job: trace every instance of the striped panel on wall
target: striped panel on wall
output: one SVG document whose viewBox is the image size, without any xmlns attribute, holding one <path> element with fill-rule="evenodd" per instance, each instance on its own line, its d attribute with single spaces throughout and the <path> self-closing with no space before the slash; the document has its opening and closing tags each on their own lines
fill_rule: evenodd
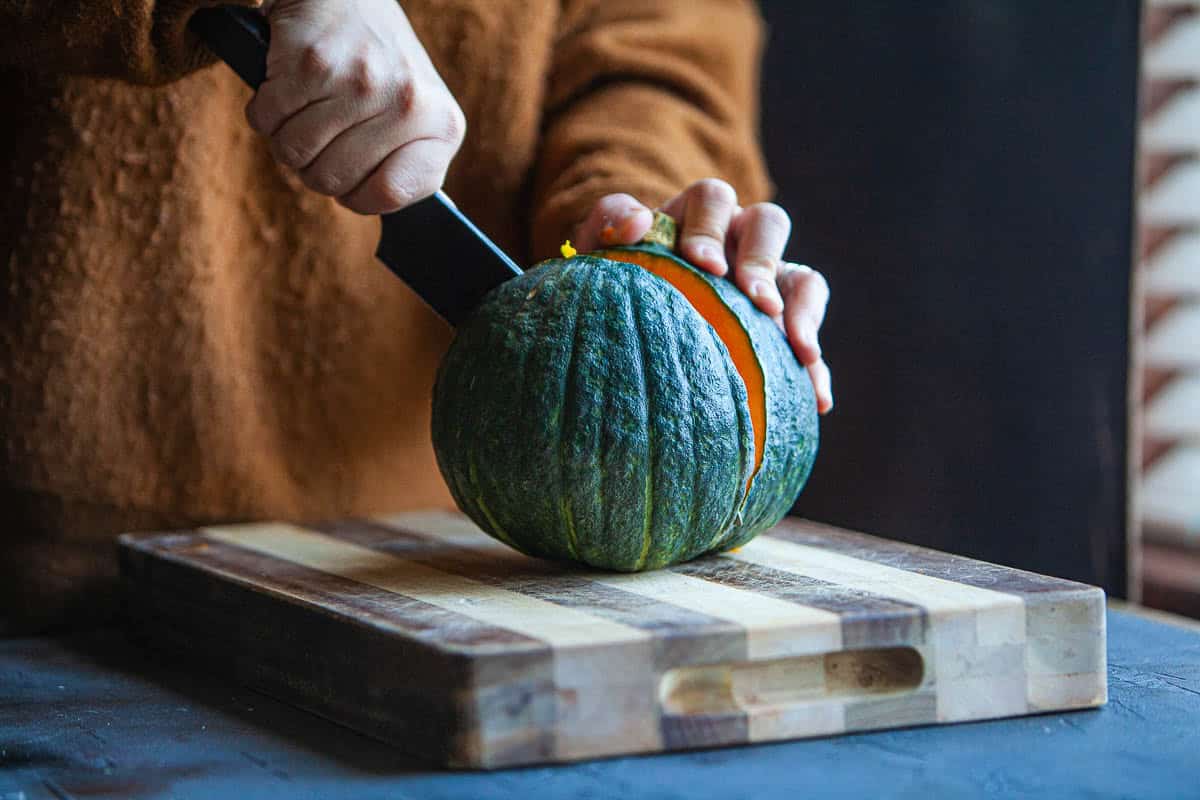
<svg viewBox="0 0 1200 800">
<path fill-rule="evenodd" d="M 1145 318 L 1142 432 L 1143 470 L 1141 496 L 1144 547 L 1143 570 L 1143 601 L 1150 605 L 1200 616 L 1200 3 L 1189 0 L 1147 3 L 1144 28 L 1142 109 L 1141 116 L 1140 278 L 1145 294 Z"/>
</svg>

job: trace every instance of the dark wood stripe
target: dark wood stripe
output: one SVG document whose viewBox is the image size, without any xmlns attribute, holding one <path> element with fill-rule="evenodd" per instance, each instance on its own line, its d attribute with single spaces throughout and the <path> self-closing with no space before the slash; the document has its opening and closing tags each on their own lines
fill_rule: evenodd
<svg viewBox="0 0 1200 800">
<path fill-rule="evenodd" d="M 133 623 L 159 641 L 210 668 L 284 700 L 425 757 L 448 763 L 479 763 L 502 755 L 514 762 L 542 761 L 553 757 L 557 701 L 552 651 L 540 642 L 507 630 L 481 631 L 479 623 L 466 618 L 447 620 L 442 609 L 405 603 L 407 636 L 372 623 L 397 623 L 396 603 L 407 599 L 191 533 L 122 545 L 121 556 Z M 424 639 L 446 628 L 461 628 L 451 633 L 463 649 L 449 652 Z"/>
<path fill-rule="evenodd" d="M 488 551 L 447 544 L 433 538 L 362 520 L 348 520 L 329 525 L 318 525 L 313 528 L 365 547 L 402 556 L 435 568 L 653 633 L 654 663 L 659 670 L 692 664 L 742 660 L 747 657 L 745 628 L 738 624 L 595 582 L 589 578 L 587 570 L 538 559 L 498 559 Z"/>
<path fill-rule="evenodd" d="M 325 531 L 368 547 L 404 554 L 431 565 L 559 604 L 575 607 L 619 622 L 655 632 L 655 665 L 661 669 L 685 665 L 748 658 L 743 627 L 654 599 L 595 583 L 586 570 L 535 559 L 516 561 L 491 559 L 486 551 L 448 545 L 415 531 L 404 531 L 364 521 L 344 521 Z M 673 567 L 673 572 L 837 614 L 840 618 L 844 647 L 858 647 L 924 643 L 927 620 L 922 607 L 861 590 L 757 565 L 711 556 Z"/>
<path fill-rule="evenodd" d="M 421 668 L 441 673 L 448 685 L 459 685 L 466 679 L 486 683 L 505 678 L 505 674 L 492 675 L 490 671 L 498 645 L 504 645 L 504 662 L 521 668 L 550 659 L 551 647 L 538 639 L 393 592 L 269 556 L 197 533 L 159 543 L 155 550 L 161 558 L 231 578 L 258 592 L 271 593 L 274 600 L 287 604 L 306 603 L 351 625 L 380 625 L 392 628 L 412 640 L 415 655 L 422 654 Z M 458 657 L 445 653 L 444 644 L 453 647 Z"/>
<path fill-rule="evenodd" d="M 785 540 L 816 547 L 903 570 L 967 585 L 1020 596 L 1051 592 L 1091 590 L 1086 584 L 1038 574 L 844 530 L 805 520 L 787 518 L 767 534 Z"/>
<path fill-rule="evenodd" d="M 661 719 L 660 726 L 664 746 L 669 749 L 685 749 L 749 743 L 749 723 L 745 714 L 736 712 L 715 714 L 699 714 L 678 715 L 664 714 Z"/>
<path fill-rule="evenodd" d="M 873 594 L 867 591 L 778 570 L 766 566 L 717 557 L 707 557 L 670 568 L 675 572 L 834 613 L 841 618 L 843 644 L 846 648 L 906 644 L 920 644 L 925 641 L 927 620 L 924 610 L 917 605 Z"/>
<path fill-rule="evenodd" d="M 383 550 L 407 557 L 415 553 L 442 553 L 456 547 L 431 537 L 361 519 L 350 518 L 304 525 L 306 529 L 314 530 L 363 547 Z"/>
</svg>

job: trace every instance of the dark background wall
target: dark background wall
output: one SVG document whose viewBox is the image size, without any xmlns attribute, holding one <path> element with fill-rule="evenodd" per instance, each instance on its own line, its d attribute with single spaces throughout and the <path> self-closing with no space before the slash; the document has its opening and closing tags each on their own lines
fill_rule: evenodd
<svg viewBox="0 0 1200 800">
<path fill-rule="evenodd" d="M 781 201 L 796 221 L 789 257 L 824 270 L 834 293 L 822 341 L 835 379 L 836 411 L 823 423 L 821 457 L 795 511 L 805 516 L 969 555 L 1095 583 L 1120 596 L 1125 588 L 1127 388 L 1139 7 L 1136 2 L 951 0 L 834 3 L 767 0 L 761 7 L 771 29 L 764 72 L 763 137 Z"/>
</svg>

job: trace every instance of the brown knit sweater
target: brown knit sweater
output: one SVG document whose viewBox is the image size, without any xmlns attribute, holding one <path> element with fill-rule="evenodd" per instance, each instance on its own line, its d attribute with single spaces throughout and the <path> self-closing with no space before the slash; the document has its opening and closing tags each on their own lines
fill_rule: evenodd
<svg viewBox="0 0 1200 800">
<path fill-rule="evenodd" d="M 249 91 L 185 32 L 186 17 L 201 0 L 0 0 L 0 107 L 10 109 L 0 130 L 0 304 L 0 634 L 92 621 L 112 612 L 116 570 L 114 536 L 119 531 L 255 518 L 301 519 L 450 505 L 429 444 L 429 398 L 435 367 L 452 333 L 372 257 L 379 220 L 359 217 L 310 192 L 274 161 L 242 118 Z M 762 26 L 750 3 L 733 0 L 405 0 L 404 9 L 468 118 L 468 136 L 448 175 L 447 190 L 470 216 L 520 260 L 547 256 L 600 195 L 625 190 L 654 205 L 704 175 L 729 178 L 747 202 L 764 198 L 768 188 L 756 143 L 756 82 Z"/>
</svg>

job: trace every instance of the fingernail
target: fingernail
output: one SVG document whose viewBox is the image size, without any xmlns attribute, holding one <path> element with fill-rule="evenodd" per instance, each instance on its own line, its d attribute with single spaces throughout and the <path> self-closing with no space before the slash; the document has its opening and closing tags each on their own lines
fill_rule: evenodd
<svg viewBox="0 0 1200 800">
<path fill-rule="evenodd" d="M 712 245 L 706 244 L 701 244 L 696 251 L 699 259 L 713 262 L 717 261 L 718 254 L 716 250 Z"/>
<path fill-rule="evenodd" d="M 751 284 L 749 293 L 752 299 L 761 299 L 769 289 L 769 285 L 764 281 L 756 281 Z"/>
<path fill-rule="evenodd" d="M 600 228 L 599 233 L 601 244 L 614 244 L 617 237 L 615 222 L 612 217 L 606 214 L 600 220 Z"/>
</svg>

